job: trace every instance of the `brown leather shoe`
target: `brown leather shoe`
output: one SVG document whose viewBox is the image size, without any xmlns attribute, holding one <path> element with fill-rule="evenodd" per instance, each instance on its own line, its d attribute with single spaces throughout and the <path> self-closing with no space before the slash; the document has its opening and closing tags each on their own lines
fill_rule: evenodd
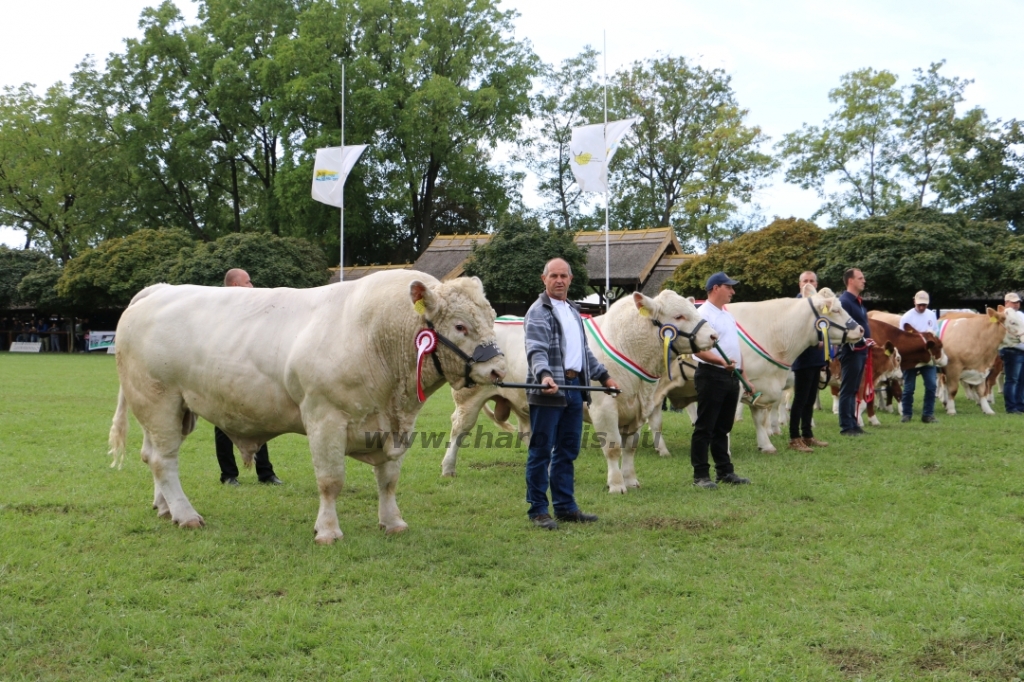
<svg viewBox="0 0 1024 682">
<path fill-rule="evenodd" d="M 804 438 L 803 441 L 806 446 L 811 447 L 828 447 L 829 443 L 822 441 L 812 437 L 810 438 Z"/>
<path fill-rule="evenodd" d="M 799 438 L 795 438 L 790 440 L 788 448 L 799 452 L 810 453 L 814 451 L 808 446 L 804 443 L 804 439 Z"/>
</svg>

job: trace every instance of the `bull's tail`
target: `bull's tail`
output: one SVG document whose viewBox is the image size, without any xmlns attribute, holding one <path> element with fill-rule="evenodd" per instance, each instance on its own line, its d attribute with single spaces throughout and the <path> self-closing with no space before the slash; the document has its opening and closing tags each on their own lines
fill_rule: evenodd
<svg viewBox="0 0 1024 682">
<path fill-rule="evenodd" d="M 120 469 L 123 465 L 128 428 L 129 424 L 127 404 L 123 388 L 119 387 L 118 403 L 109 434 L 108 444 L 110 448 L 109 453 L 113 459 L 110 466 Z"/>
</svg>

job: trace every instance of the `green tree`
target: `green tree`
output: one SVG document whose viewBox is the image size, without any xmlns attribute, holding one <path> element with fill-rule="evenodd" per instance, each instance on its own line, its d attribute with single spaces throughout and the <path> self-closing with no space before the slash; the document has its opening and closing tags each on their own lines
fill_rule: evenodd
<svg viewBox="0 0 1024 682">
<path fill-rule="evenodd" d="M 166 266 L 167 281 L 174 284 L 196 284 L 208 286 L 222 286 L 226 271 L 232 268 L 242 268 L 248 272 L 254 285 L 261 288 L 280 287 L 307 288 L 325 285 L 329 277 L 326 260 L 320 250 L 305 240 L 259 233 L 229 234 L 213 242 L 196 244 L 194 248 L 179 251 L 175 260 Z"/>
<path fill-rule="evenodd" d="M 939 191 L 946 205 L 977 219 L 1006 221 L 1018 236 L 1024 234 L 1024 154 L 1020 151 L 1024 146 L 1024 128 L 1016 119 L 1006 122 L 986 120 L 982 111 L 971 117 L 965 117 L 958 122 L 957 147 L 951 159 L 949 172 L 939 179 Z"/>
<path fill-rule="evenodd" d="M 57 284 L 57 294 L 80 310 L 94 310 L 105 307 L 125 307 L 137 292 L 152 284 L 168 281 L 169 268 L 177 259 L 180 251 L 191 252 L 194 242 L 184 230 L 164 230 L 142 229 L 125 237 L 107 240 L 81 254 L 67 263 Z"/>
<path fill-rule="evenodd" d="M 740 282 L 736 289 L 735 301 L 757 301 L 796 295 L 799 275 L 806 270 L 817 270 L 820 263 L 818 252 L 819 244 L 825 231 L 808 221 L 794 218 L 776 219 L 763 229 L 746 233 L 729 241 L 724 241 L 710 246 L 705 253 L 681 265 L 665 285 L 685 296 L 705 297 L 704 285 L 708 277 L 715 272 L 723 271 Z"/>
<path fill-rule="evenodd" d="M 562 258 L 568 262 L 573 272 L 573 281 L 568 294 L 571 299 L 582 299 L 587 293 L 586 251 L 575 244 L 572 232 L 558 229 L 543 229 L 537 219 L 518 213 L 503 216 L 493 237 L 487 244 L 475 247 L 471 256 L 465 265 L 465 274 L 481 278 L 489 301 L 506 303 L 531 303 L 545 289 L 540 277 L 546 262 L 553 258 Z"/>
<path fill-rule="evenodd" d="M 36 244 L 64 264 L 81 249 L 98 239 L 119 233 L 120 221 L 115 203 L 110 203 L 106 180 L 113 167 L 108 136 L 95 126 L 89 103 L 61 83 L 57 83 L 39 97 L 28 83 L 18 88 L 6 87 L 0 95 L 0 223 L 25 232 L 27 246 Z"/>
<path fill-rule="evenodd" d="M 24 303 L 19 293 L 18 288 L 23 278 L 30 273 L 42 262 L 47 260 L 46 255 L 38 251 L 29 249 L 12 249 L 0 243 L 0 311 Z"/>
<path fill-rule="evenodd" d="M 567 231 L 576 228 L 583 193 L 576 184 L 570 165 L 570 144 L 573 128 L 596 122 L 602 115 L 603 93 L 595 79 L 598 52 L 587 45 L 579 55 L 565 60 L 557 67 L 545 64 L 541 69 L 539 81 L 540 90 L 532 99 L 533 113 L 532 130 L 519 155 L 524 164 L 538 179 L 537 191 L 545 202 L 540 214 Z"/>
<path fill-rule="evenodd" d="M 509 206 L 514 189 L 504 175 L 490 167 L 490 149 L 500 142 L 513 142 L 518 138 L 521 118 L 528 112 L 531 78 L 537 72 L 536 59 L 527 43 L 514 40 L 513 11 L 501 11 L 496 0 L 359 0 L 355 28 L 355 68 L 360 74 L 351 91 L 350 106 L 375 123 L 369 161 L 381 175 L 386 194 L 378 199 L 389 214 L 391 224 L 399 227 L 409 258 L 421 253 L 436 234 L 485 229 Z"/>
<path fill-rule="evenodd" d="M 62 268 L 50 258 L 44 258 L 38 262 L 35 268 L 28 272 L 18 285 L 18 294 L 24 302 L 33 304 L 37 309 L 46 313 L 70 313 L 75 311 L 72 302 L 58 294 L 57 285 L 62 274 Z"/>
<path fill-rule="evenodd" d="M 777 147 L 790 164 L 785 175 L 787 181 L 815 191 L 825 202 L 814 217 L 825 215 L 837 222 L 843 218 L 882 215 L 895 208 L 901 201 L 898 175 L 899 139 L 896 123 L 902 104 L 901 94 L 896 85 L 897 77 L 889 72 L 866 68 L 843 76 L 839 87 L 829 92 L 829 100 L 838 107 L 820 128 L 804 124 L 800 131 L 787 134 Z M 831 191 L 832 182 L 838 184 L 839 190 Z"/>
<path fill-rule="evenodd" d="M 748 127 L 744 122 L 748 111 L 739 107 L 728 75 L 721 69 L 709 69 L 687 63 L 684 58 L 663 57 L 636 63 L 616 74 L 610 92 L 611 105 L 616 117 L 638 116 L 639 120 L 625 138 L 613 165 L 613 181 L 617 223 L 636 226 L 674 226 L 681 242 L 694 242 L 706 247 L 723 236 L 723 227 L 740 202 L 749 202 L 753 193 L 774 169 L 772 158 L 759 150 L 767 139 L 758 127 Z"/>
<path fill-rule="evenodd" d="M 884 299 L 909 302 L 916 291 L 923 289 L 930 293 L 934 306 L 949 306 L 967 295 L 976 295 L 997 290 L 1004 276 L 1005 267 L 1001 253 L 1009 236 L 1005 223 L 990 221 L 974 221 L 961 214 L 944 213 L 936 209 L 908 206 L 896 210 L 887 215 L 852 221 L 826 231 L 822 239 L 819 254 L 823 262 L 819 277 L 824 282 L 841 280 L 842 272 L 849 267 L 857 267 L 865 273 L 869 292 Z"/>
</svg>

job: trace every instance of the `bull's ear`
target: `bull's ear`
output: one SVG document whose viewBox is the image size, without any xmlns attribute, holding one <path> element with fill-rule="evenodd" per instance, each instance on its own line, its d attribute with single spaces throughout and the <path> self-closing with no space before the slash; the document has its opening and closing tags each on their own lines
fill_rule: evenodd
<svg viewBox="0 0 1024 682">
<path fill-rule="evenodd" d="M 997 311 L 1000 313 L 1004 313 L 1006 309 L 1004 305 L 1000 304 L 999 306 L 998 304 Z"/>
<path fill-rule="evenodd" d="M 415 310 L 419 315 L 423 315 L 436 309 L 437 298 L 435 293 L 428 286 L 419 280 L 415 280 L 410 283 L 410 294 L 412 303 Z"/>
<path fill-rule="evenodd" d="M 912 332 L 916 331 L 912 326 L 912 325 L 908 323 L 904 323 L 903 331 L 908 332 Z"/>
<path fill-rule="evenodd" d="M 815 295 L 817 291 L 813 284 L 807 283 L 802 287 L 801 291 L 801 295 L 805 298 L 809 298 Z"/>
<path fill-rule="evenodd" d="M 686 298 L 690 303 L 695 304 L 696 302 L 696 300 L 694 296 L 687 296 Z"/>
<path fill-rule="evenodd" d="M 994 310 L 990 307 L 986 307 L 986 312 L 991 322 L 1005 322 L 1005 313 Z"/>
<path fill-rule="evenodd" d="M 896 350 L 894 345 L 893 345 L 891 341 L 886 341 L 885 345 L 884 346 L 885 349 L 887 354 L 890 355 Z"/>
<path fill-rule="evenodd" d="M 634 292 L 632 296 L 635 305 L 640 315 L 644 317 L 648 317 L 657 316 L 657 304 L 655 300 L 645 295 L 641 292 Z"/>
</svg>

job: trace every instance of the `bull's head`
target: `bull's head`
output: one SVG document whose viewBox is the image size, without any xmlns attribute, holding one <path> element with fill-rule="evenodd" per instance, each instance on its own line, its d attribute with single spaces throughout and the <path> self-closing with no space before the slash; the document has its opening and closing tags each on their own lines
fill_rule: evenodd
<svg viewBox="0 0 1024 682">
<path fill-rule="evenodd" d="M 919 332 L 909 324 L 904 324 L 904 331 L 920 337 L 924 341 L 926 349 L 931 357 L 933 363 L 937 368 L 945 367 L 948 363 L 948 357 L 944 351 L 942 341 L 933 332 Z"/>
<path fill-rule="evenodd" d="M 823 327 L 827 327 L 827 339 L 829 343 L 837 345 L 848 343 L 856 343 L 864 337 L 864 330 L 842 307 L 840 302 L 830 288 L 824 288 L 816 293 L 810 285 L 805 285 L 805 291 L 804 295 L 810 302 L 818 321 L 825 320 L 824 324 L 818 323 Z"/>
<path fill-rule="evenodd" d="M 502 380 L 506 371 L 506 360 L 497 345 L 493 329 L 495 313 L 485 296 L 481 281 L 475 277 L 461 277 L 445 282 L 426 284 L 416 279 L 410 283 L 410 294 L 413 307 L 423 320 L 425 325 L 434 329 L 440 345 L 434 352 L 446 379 L 455 390 L 476 384 L 489 384 Z"/>
<path fill-rule="evenodd" d="M 671 290 L 664 290 L 652 299 L 640 292 L 633 293 L 633 301 L 639 313 L 648 318 L 660 329 L 669 324 L 676 329 L 676 333 L 670 345 L 676 354 L 688 354 L 711 348 L 717 340 L 717 335 L 700 315 L 692 301 Z"/>
<path fill-rule="evenodd" d="M 1013 346 L 1021 342 L 1024 337 L 1024 314 L 1017 310 L 999 305 L 998 311 L 994 311 L 989 307 L 986 312 L 990 315 L 990 319 L 994 316 L 1001 321 L 1006 330 L 1003 341 L 1001 343 L 1001 347 L 1008 347 Z"/>
</svg>

